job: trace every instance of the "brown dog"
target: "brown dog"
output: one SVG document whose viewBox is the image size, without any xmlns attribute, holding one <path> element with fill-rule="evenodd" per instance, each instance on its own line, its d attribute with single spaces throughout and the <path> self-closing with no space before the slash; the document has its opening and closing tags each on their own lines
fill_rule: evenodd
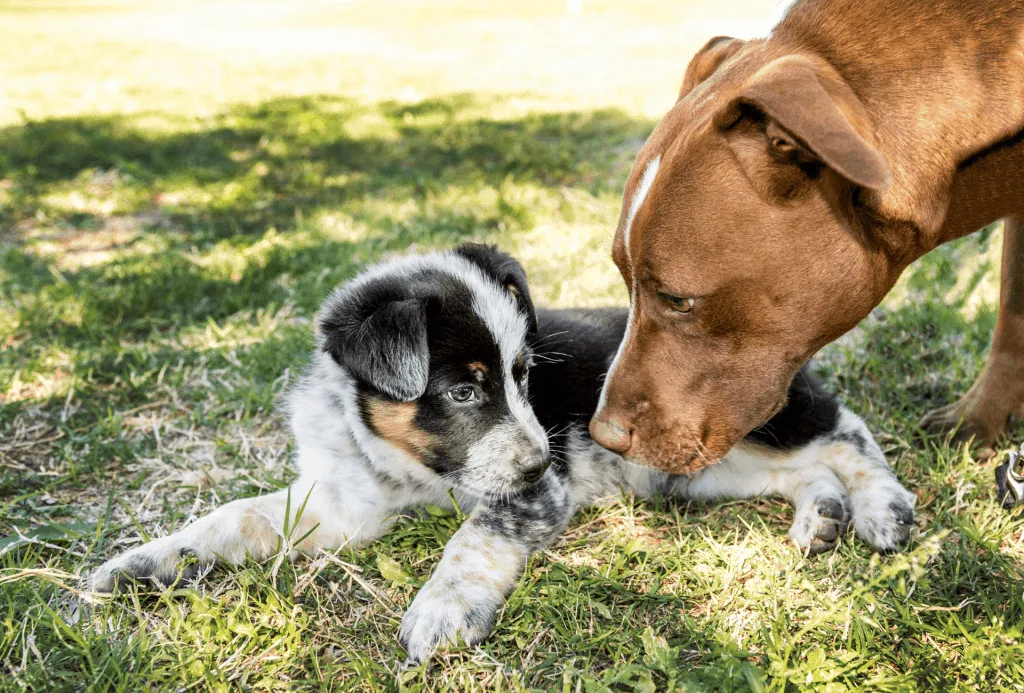
<svg viewBox="0 0 1024 693">
<path fill-rule="evenodd" d="M 713 462 L 781 407 L 790 379 L 812 354 L 856 325 L 883 298 L 907 266 L 930 249 L 1001 219 L 1006 219 L 999 319 L 991 352 L 979 380 L 961 401 L 926 416 L 922 424 L 933 430 L 952 429 L 962 422 L 961 433 L 987 439 L 1002 433 L 1009 417 L 1024 410 L 1024 0 L 805 0 L 796 4 L 768 38 L 746 42 L 727 38 L 711 39 L 690 62 L 677 103 L 649 137 L 628 180 L 612 255 L 631 292 L 632 317 L 590 428 L 596 441 L 635 460 L 674 473 L 692 472 Z"/>
</svg>

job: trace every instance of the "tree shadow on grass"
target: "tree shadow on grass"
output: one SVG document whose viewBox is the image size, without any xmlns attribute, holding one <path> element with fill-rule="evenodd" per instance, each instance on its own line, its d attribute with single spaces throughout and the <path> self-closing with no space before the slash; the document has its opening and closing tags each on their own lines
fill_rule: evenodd
<svg viewBox="0 0 1024 693">
<path fill-rule="evenodd" d="M 507 118 L 488 116 L 503 100 L 459 94 L 408 104 L 390 102 L 368 105 L 337 97 L 289 98 L 236 107 L 201 122 L 157 115 L 62 118 L 26 123 L 0 130 L 0 235 L 9 242 L 0 255 L 0 295 L 15 311 L 4 368 L 0 362 L 0 383 L 22 364 L 38 360 L 41 346 L 80 353 L 120 350 L 122 341 L 164 338 L 188 327 L 289 304 L 309 315 L 329 289 L 386 252 L 418 247 L 439 247 L 470 239 L 500 240 L 533 227 L 538 200 L 559 215 L 558 198 L 566 188 L 594 196 L 617 194 L 636 148 L 654 124 L 613 110 L 529 114 Z M 111 244 L 113 220 L 129 229 Z M 86 355 L 79 359 L 86 369 L 102 362 Z"/>
<path fill-rule="evenodd" d="M 652 124 L 613 111 L 537 114 L 509 120 L 488 120 L 471 115 L 482 105 L 466 94 L 409 105 L 385 103 L 372 108 L 339 98 L 282 99 L 229 111 L 195 129 L 180 122 L 172 132 L 136 127 L 132 120 L 117 116 L 58 119 L 30 123 L 0 131 L 0 167 L 9 199 L 0 222 L 14 240 L 44 226 L 59 232 L 102 228 L 102 214 L 89 210 L 112 199 L 116 216 L 159 211 L 166 223 L 160 247 L 63 274 L 80 298 L 94 305 L 96 317 L 116 317 L 125 330 L 149 329 L 147 323 L 189 312 L 194 319 L 218 318 L 274 300 L 271 284 L 284 273 L 318 275 L 322 268 L 361 264 L 360 245 L 399 247 L 413 243 L 442 243 L 528 228 L 530 211 L 503 193 L 502 186 L 577 187 L 595 195 L 617 189 L 624 172 L 613 165 L 623 149 L 644 136 Z M 213 273 L 182 252 L 184 248 L 201 252 L 220 241 L 244 249 L 272 229 L 283 235 L 303 228 L 304 220 L 334 211 L 349 225 L 366 226 L 357 242 L 336 242 L 324 237 L 280 243 L 240 280 L 210 278 Z M 3 291 L 37 292 L 54 283 L 52 273 L 13 249 Z M 58 323 L 44 327 L 48 337 L 61 330 Z M 86 197 L 86 205 L 65 199 Z"/>
<path fill-rule="evenodd" d="M 232 109 L 194 127 L 192 122 L 164 122 L 172 131 L 138 127 L 138 118 L 115 116 L 55 119 L 0 130 L 0 167 L 15 203 L 5 222 L 10 223 L 43 212 L 60 216 L 67 213 L 48 205 L 45 196 L 71 182 L 90 186 L 90 176 L 116 170 L 119 183 L 134 193 L 123 213 L 160 205 L 186 231 L 189 243 L 206 243 L 243 234 L 260 234 L 268 228 L 289 228 L 297 216 L 313 208 L 344 205 L 360 198 L 420 200 L 450 184 L 468 190 L 507 182 L 545 187 L 576 186 L 595 194 L 620 187 L 622 172 L 612 169 L 621 147 L 647 134 L 654 123 L 630 118 L 617 110 L 532 114 L 510 119 L 487 119 L 476 115 L 495 103 L 460 94 L 407 105 L 389 102 L 368 106 L 337 97 L 286 98 Z"/>
</svg>

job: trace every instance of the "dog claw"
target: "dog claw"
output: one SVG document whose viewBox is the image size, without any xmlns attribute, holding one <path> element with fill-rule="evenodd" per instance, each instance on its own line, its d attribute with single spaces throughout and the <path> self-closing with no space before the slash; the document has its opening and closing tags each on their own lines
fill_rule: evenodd
<svg viewBox="0 0 1024 693">
<path fill-rule="evenodd" d="M 998 438 L 1014 420 L 1013 412 L 998 413 L 986 412 L 984 407 L 970 407 L 961 400 L 926 413 L 918 422 L 919 427 L 929 434 L 940 435 L 953 432 L 951 443 L 964 443 L 973 440 L 977 443 L 988 443 Z"/>
</svg>

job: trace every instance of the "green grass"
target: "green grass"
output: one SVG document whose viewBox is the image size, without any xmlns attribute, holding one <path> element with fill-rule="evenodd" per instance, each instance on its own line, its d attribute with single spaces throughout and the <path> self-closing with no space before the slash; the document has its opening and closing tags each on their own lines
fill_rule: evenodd
<svg viewBox="0 0 1024 693">
<path fill-rule="evenodd" d="M 444 247 L 469 239 L 498 242 L 524 260 L 538 301 L 552 305 L 608 305 L 625 299 L 608 251 L 621 189 L 637 149 L 670 102 L 689 56 L 710 35 L 744 26 L 744 14 L 765 11 L 754 0 L 735 9 L 586 2 L 583 17 L 568 17 L 562 4 L 270 3 L 0 4 L 5 97 L 0 104 L 0 545 L 0 690 L 619 690 L 1018 690 L 1024 686 L 1022 572 L 1024 521 L 994 503 L 991 461 L 921 433 L 915 420 L 968 386 L 982 361 L 993 325 L 1000 233 L 996 227 L 935 252 L 914 266 L 880 310 L 818 359 L 818 367 L 845 402 L 868 420 L 902 479 L 918 494 L 918 533 L 905 555 L 876 556 L 852 539 L 830 555 L 806 559 L 785 540 L 792 509 L 771 499 L 708 506 L 629 499 L 580 514 L 560 543 L 533 560 L 484 646 L 444 652 L 430 669 L 399 670 L 398 620 L 459 523 L 451 516 L 410 517 L 369 550 L 215 571 L 199 588 L 77 605 L 78 576 L 141 538 L 163 534 L 220 503 L 286 485 L 290 444 L 275 403 L 307 359 L 316 307 L 331 288 L 387 254 Z"/>
</svg>

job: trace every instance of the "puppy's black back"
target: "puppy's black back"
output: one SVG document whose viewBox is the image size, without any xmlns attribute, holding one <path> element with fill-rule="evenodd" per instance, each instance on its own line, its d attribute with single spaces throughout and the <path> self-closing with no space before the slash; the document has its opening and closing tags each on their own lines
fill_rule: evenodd
<svg viewBox="0 0 1024 693">
<path fill-rule="evenodd" d="M 556 444 L 570 425 L 586 427 L 596 409 L 606 374 L 623 337 L 628 319 L 627 308 L 598 308 L 589 309 L 538 310 L 538 328 L 531 345 L 535 353 L 535 363 L 530 372 L 530 401 L 542 426 L 552 434 L 552 441 Z M 834 397 L 824 389 L 809 367 L 804 365 L 790 386 L 787 403 L 770 421 L 748 434 L 746 440 L 779 449 L 792 449 L 806 444 L 815 438 L 834 430 L 839 418 L 839 407 Z"/>
</svg>

